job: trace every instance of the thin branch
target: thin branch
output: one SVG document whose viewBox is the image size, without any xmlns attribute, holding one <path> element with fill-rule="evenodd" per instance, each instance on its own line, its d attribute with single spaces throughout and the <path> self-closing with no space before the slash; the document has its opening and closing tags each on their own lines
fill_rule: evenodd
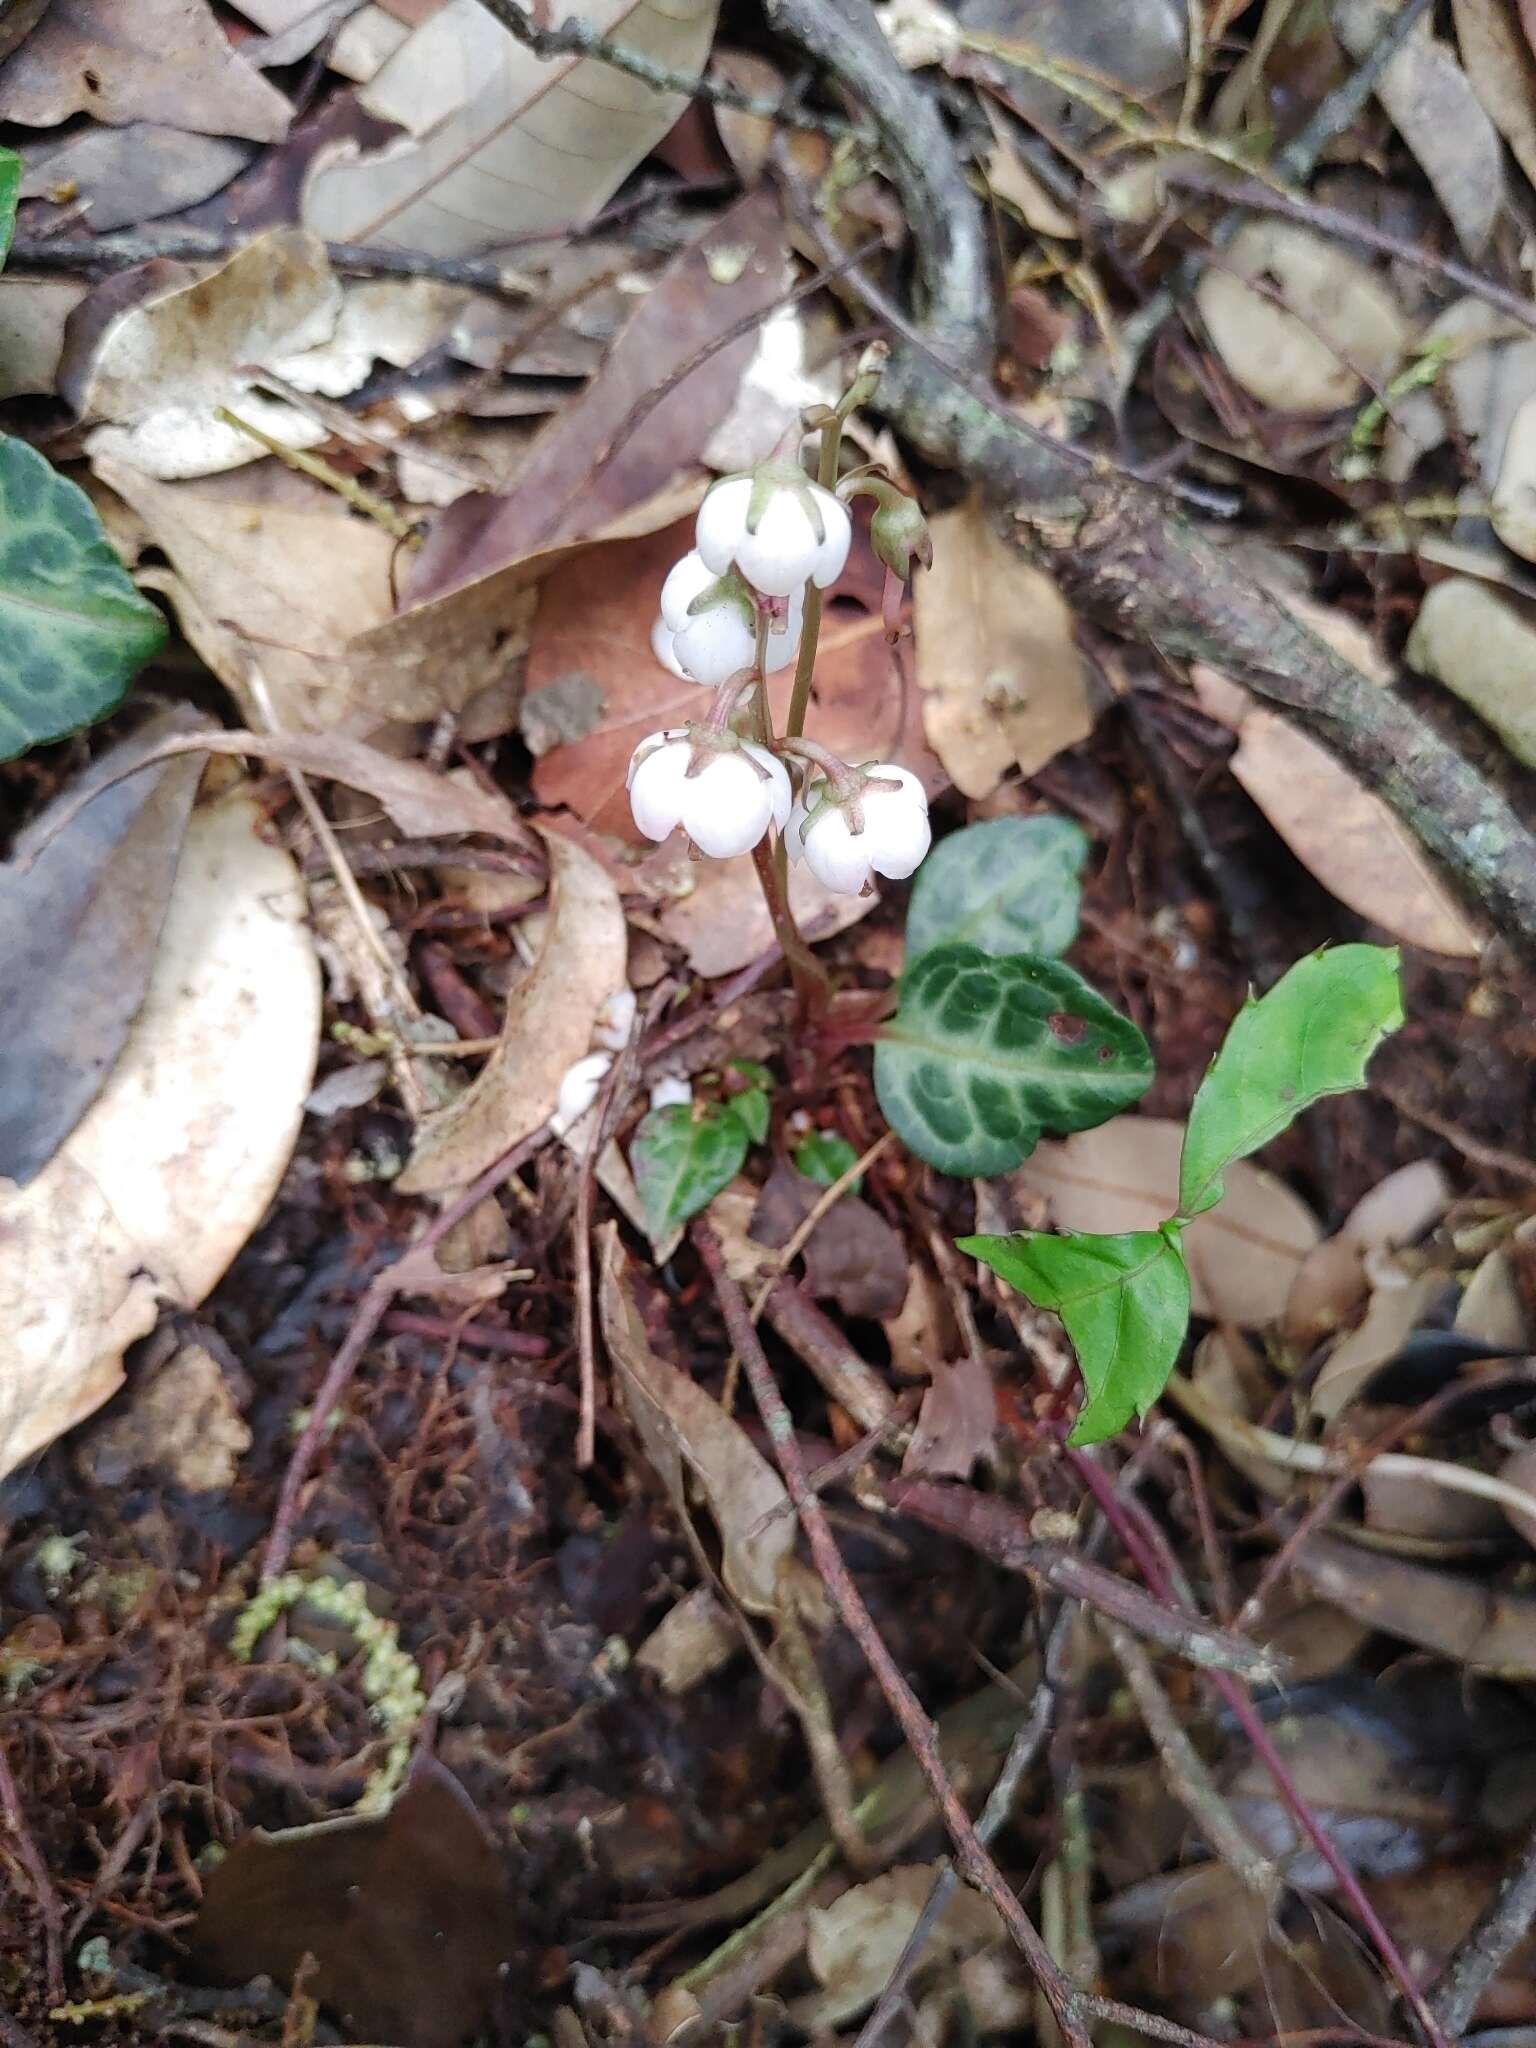
<svg viewBox="0 0 1536 2048">
<path fill-rule="evenodd" d="M 1393 808 L 1463 892 L 1529 955 L 1536 955 L 1536 837 L 1504 796 L 1397 693 L 1381 689 L 1310 630 L 1175 509 L 1167 496 L 1061 445 L 1037 438 L 967 388 L 966 375 L 988 367 L 990 328 L 982 212 L 929 98 L 898 65 L 865 0 L 772 0 L 773 21 L 871 109 L 914 236 L 925 348 L 895 350 L 876 401 L 924 454 L 969 476 L 994 504 L 1018 544 L 1046 564 L 1077 611 L 1176 660 L 1207 661 L 1276 706 Z M 925 161 L 912 163 L 915 139 Z"/>
<path fill-rule="evenodd" d="M 1448 2035 L 1458 2039 L 1471 2023 L 1483 1993 L 1536 1920 L 1536 1833 L 1533 1829 L 1517 1864 L 1463 1941 L 1435 1986 L 1429 2003 Z"/>
<path fill-rule="evenodd" d="M 45 1962 L 45 1986 L 50 2003 L 57 2004 L 64 1998 L 62 1943 L 63 1907 L 27 1823 L 24 1809 L 5 1749 L 0 1745 L 0 1816 L 11 1834 L 15 1857 L 26 1875 L 43 1930 Z"/>
<path fill-rule="evenodd" d="M 839 141 L 853 132 L 848 121 L 797 107 L 788 100 L 750 95 L 721 82 L 679 72 L 600 33 L 591 23 L 573 15 L 557 27 L 541 28 L 516 0 L 479 0 L 487 12 L 539 58 L 573 55 L 595 59 L 664 93 L 705 101 L 782 125 L 812 131 Z"/>
<path fill-rule="evenodd" d="M 739 1284 L 730 1276 L 718 1238 L 706 1225 L 695 1223 L 693 1236 L 716 1289 L 732 1343 L 739 1355 L 816 1564 L 834 1606 L 862 1652 L 893 1713 L 954 1843 L 961 1875 L 992 1903 L 1035 1977 L 1070 2048 L 1092 2048 L 1083 1994 L 1068 1982 L 981 1840 L 942 1763 L 936 1728 L 894 1662 L 840 1554 L 820 1502 L 810 1485 L 790 1416 L 776 1385 Z"/>
</svg>

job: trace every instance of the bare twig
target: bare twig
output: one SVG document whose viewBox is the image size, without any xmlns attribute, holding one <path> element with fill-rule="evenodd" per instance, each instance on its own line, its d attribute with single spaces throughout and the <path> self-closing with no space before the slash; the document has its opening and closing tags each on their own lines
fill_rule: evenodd
<svg viewBox="0 0 1536 2048">
<path fill-rule="evenodd" d="M 478 1177 L 391 1266 L 374 1276 L 364 1291 L 350 1326 L 321 1383 L 304 1428 L 285 1471 L 262 1566 L 262 1583 L 270 1582 L 285 1571 L 295 1538 L 303 1488 L 331 1417 L 402 1282 L 396 1275 L 401 1261 L 433 1250 L 454 1228 L 546 1142 L 549 1127 L 545 1126 L 517 1142 Z"/>
<path fill-rule="evenodd" d="M 781 1279 L 769 1289 L 765 1316 L 772 1327 L 809 1368 L 830 1398 L 846 1410 L 862 1431 L 888 1427 L 896 1409 L 889 1384 L 849 1344 L 836 1325 L 793 1281 Z"/>
<path fill-rule="evenodd" d="M 977 1833 L 941 1761 L 936 1728 L 897 1667 L 843 1561 L 818 1498 L 810 1486 L 789 1415 L 769 1367 L 740 1286 L 729 1274 L 719 1241 L 706 1224 L 694 1224 L 694 1238 L 714 1283 L 732 1343 L 736 1348 L 819 1571 L 835 1608 L 862 1652 L 901 1729 L 954 1843 L 961 1875 L 992 1902 L 1045 1995 L 1065 2039 L 1074 2048 L 1092 2048 L 1083 1997 L 1065 1978 Z"/>
<path fill-rule="evenodd" d="M 1022 429 L 1000 409 L 977 398 L 965 379 L 989 368 L 992 339 L 984 219 L 933 103 L 898 64 L 866 0 L 772 0 L 772 19 L 870 108 L 914 233 L 923 349 L 896 349 L 876 401 L 929 457 L 961 470 L 983 488 L 1019 543 L 1049 566 L 1069 603 L 1086 615 L 1177 660 L 1206 660 L 1271 702 L 1388 802 L 1460 888 L 1529 954 L 1536 954 L 1536 838 L 1507 799 L 1396 692 L 1383 691 L 1306 627 L 1180 514 L 1166 495 Z"/>
<path fill-rule="evenodd" d="M 0 1814 L 11 1837 L 15 1856 L 25 1874 L 43 1930 L 47 1997 L 52 2005 L 61 2002 L 64 1996 L 62 1933 L 64 1917 L 62 1904 L 29 1828 L 6 1750 L 0 1745 Z"/>
<path fill-rule="evenodd" d="M 1484 1910 L 1444 1970 L 1431 1995 L 1431 2008 L 1449 2036 L 1459 2038 L 1471 2023 L 1483 1993 L 1536 1920 L 1536 1833 L 1534 1829 L 1519 1859 L 1494 1898 Z"/>
<path fill-rule="evenodd" d="M 805 129 L 839 140 L 853 132 L 845 120 L 797 107 L 788 101 L 750 95 L 719 81 L 683 74 L 598 32 L 592 24 L 574 15 L 558 26 L 543 29 L 516 0 L 481 0 L 482 7 L 521 43 L 541 58 L 572 54 L 592 58 L 663 92 L 691 99 L 696 98 L 783 125 Z"/>
</svg>

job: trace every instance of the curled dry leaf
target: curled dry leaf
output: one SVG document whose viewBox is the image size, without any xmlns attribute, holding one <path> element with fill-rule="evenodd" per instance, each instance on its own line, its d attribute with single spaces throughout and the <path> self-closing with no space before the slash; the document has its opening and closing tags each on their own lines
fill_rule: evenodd
<svg viewBox="0 0 1536 2048">
<path fill-rule="evenodd" d="M 59 1151 L 25 1189 L 0 1182 L 0 1473 L 7 1472 L 100 1405 L 121 1382 L 123 1348 L 152 1327 L 164 1302 L 190 1308 L 203 1300 L 259 1221 L 288 1161 L 312 1075 L 320 1020 L 319 974 L 293 861 L 259 836 L 260 814 L 238 788 L 191 818 L 146 998 L 105 1087 Z"/>
<path fill-rule="evenodd" d="M 302 194 L 302 218 L 327 239 L 419 250 L 436 256 L 473 256 L 529 231 L 580 224 L 599 209 L 684 112 L 687 102 L 589 58 L 569 53 L 541 59 L 519 42 L 476 0 L 448 0 L 413 31 L 358 95 L 367 113 L 404 131 L 401 137 L 363 156 L 350 147 L 319 157 Z M 717 16 L 714 0 L 693 0 L 665 9 L 653 0 L 586 0 L 578 15 L 592 27 L 685 77 L 697 77 L 707 58 Z"/>
<path fill-rule="evenodd" d="M 1197 662 L 1190 677 L 1203 709 L 1238 733 L 1238 746 L 1227 765 L 1307 870 L 1341 902 L 1401 940 L 1450 957 L 1475 958 L 1481 949 L 1476 933 L 1414 839 L 1383 800 L 1367 790 L 1319 744 L 1215 671 Z M 1389 675 L 1377 644 L 1347 615 L 1287 591 L 1275 593 L 1296 616 L 1383 686 Z"/>
<path fill-rule="evenodd" d="M 44 1167 L 96 1097 L 120 1053 L 145 996 L 201 770 L 197 759 L 179 756 L 117 781 L 55 831 L 60 804 L 46 809 L 16 841 L 11 864 L 0 870 L 0 953 L 7 970 L 0 992 L 0 1174 L 23 1185 Z M 178 710 L 151 722 L 132 739 L 104 753 L 71 792 L 70 800 L 132 766 L 161 736 L 199 726 L 196 715 Z"/>
<path fill-rule="evenodd" d="M 1092 729 L 1084 663 L 1074 640 L 1072 616 L 1053 580 L 995 532 L 978 499 L 931 519 L 934 565 L 915 580 L 913 595 L 917 680 L 922 693 L 923 727 L 930 745 L 961 793 L 976 800 L 990 795 L 1011 767 L 1031 776 L 1059 752 L 1084 740 Z"/>
<path fill-rule="evenodd" d="M 1183 1238 L 1194 1314 L 1251 1326 L 1265 1325 L 1280 1316 L 1301 1261 L 1321 1236 L 1309 1207 L 1277 1178 L 1246 1160 L 1226 1169 L 1226 1195 L 1218 1206 L 1186 1227 Z M 1176 1120 L 1126 1115 L 1061 1142 L 1043 1142 L 1014 1177 L 1021 1185 L 1048 1197 L 1053 1223 L 1062 1230 L 1114 1233 L 1153 1229 L 1178 1207 L 1179 1160 L 1185 1126 Z"/>
<path fill-rule="evenodd" d="M 698 1382 L 654 1353 L 630 1290 L 627 1259 L 614 1224 L 600 1231 L 599 1309 L 604 1340 L 627 1411 L 684 1527 L 690 1526 L 690 1497 L 703 1500 L 718 1529 L 721 1543 L 720 1577 L 732 1597 L 751 1615 L 776 1614 L 784 1597 L 784 1571 L 793 1558 L 797 1526 L 783 1482 L 740 1426 Z"/>
<path fill-rule="evenodd" d="M 1434 35 L 1426 21 L 1414 30 L 1382 70 L 1375 95 L 1427 176 L 1467 254 L 1476 258 L 1484 250 L 1507 197 L 1499 136 L 1450 47 Z M 1364 61 L 1396 13 L 1396 0 L 1333 0 L 1332 17 L 1337 35 L 1356 62 Z"/>
<path fill-rule="evenodd" d="M 1308 415 L 1330 413 L 1354 402 L 1367 386 L 1387 383 L 1407 350 L 1411 329 L 1387 287 L 1368 266 L 1335 243 L 1303 227 L 1276 220 L 1257 220 L 1244 225 L 1224 251 L 1221 266 L 1206 269 L 1196 289 L 1196 302 L 1211 342 L 1233 380 L 1255 399 L 1276 411 Z"/>
<path fill-rule="evenodd" d="M 796 2026 L 815 2036 L 844 2023 L 875 2002 L 890 1979 L 942 1866 L 902 1864 L 863 1884 L 851 1886 L 829 1905 L 810 1909 L 805 1955 L 822 1989 L 796 2001 L 790 2012 Z M 924 1963 L 947 1962 L 1004 1938 L 997 1909 L 977 1891 L 961 1886 L 932 1932 Z"/>
<path fill-rule="evenodd" d="M 496 573 L 542 549 L 600 532 L 677 481 L 730 410 L 757 346 L 750 330 L 716 351 L 684 377 L 678 373 L 737 322 L 766 314 L 783 292 L 788 274 L 783 213 L 771 194 L 757 192 L 738 202 L 674 259 L 619 333 L 596 376 L 554 415 L 531 449 L 512 491 L 459 500 L 435 523 L 414 567 L 408 592 L 413 603 Z M 635 430 L 620 436 L 634 408 L 660 389 L 667 393 Z"/>
<path fill-rule="evenodd" d="M 682 1697 L 722 1667 L 743 1647 L 740 1629 L 709 1586 L 700 1584 L 678 1599 L 634 1655 L 636 1666 L 654 1673 L 665 1692 L 674 1697 Z"/>
<path fill-rule="evenodd" d="M 1316 1593 L 1371 1627 L 1446 1656 L 1474 1670 L 1512 1679 L 1536 1679 L 1536 1600 L 1498 1590 L 1482 1578 L 1463 1577 L 1354 1546 L 1336 1537 L 1309 1536 L 1295 1555 L 1293 1568 Z"/>
<path fill-rule="evenodd" d="M 44 19 L 7 63 L 4 80 L 4 118 L 33 127 L 49 127 L 81 113 L 111 125 L 153 120 L 193 132 L 278 143 L 286 136 L 293 114 L 290 102 L 234 49 L 206 0 L 136 0 L 129 10 L 118 0 L 52 0 Z"/>
<path fill-rule="evenodd" d="M 604 1002 L 626 983 L 626 927 L 616 887 L 599 863 L 567 837 L 551 831 L 541 831 L 548 854 L 550 906 L 543 945 L 534 964 L 509 997 L 497 1047 L 461 1097 L 423 1121 L 411 1156 L 396 1185 L 405 1193 L 426 1193 L 456 1188 L 473 1180 L 514 1144 L 543 1125 L 553 1112 L 565 1072 L 588 1051 L 594 1022 Z"/>
</svg>

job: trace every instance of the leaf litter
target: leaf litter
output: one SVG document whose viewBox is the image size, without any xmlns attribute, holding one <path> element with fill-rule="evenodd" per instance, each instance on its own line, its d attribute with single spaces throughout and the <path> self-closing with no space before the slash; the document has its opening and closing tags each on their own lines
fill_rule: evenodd
<svg viewBox="0 0 1536 2048">
<path fill-rule="evenodd" d="M 677 76 L 662 92 L 573 43 L 535 53 L 476 0 L 366 8 L 55 0 L 0 55 L 21 237 L 0 293 L 0 476 L 13 522 L 88 553 L 91 600 L 59 611 L 0 550 L 0 610 L 51 638 L 44 719 L 12 641 L 0 659 L 9 1037 L 3 1077 L 0 1702 L 16 1785 L 6 2001 L 39 2044 L 105 2018 L 135 2041 L 232 2013 L 260 2039 L 652 2038 L 720 2033 L 751 2010 L 848 2043 L 889 1984 L 953 1846 L 799 1528 L 775 1417 L 756 1415 L 688 1222 L 701 1203 L 739 1268 L 802 1460 L 878 1636 L 934 1715 L 952 1782 L 977 1810 L 1016 1736 L 1023 1774 L 994 1853 L 1069 1976 L 1209 2038 L 1336 2026 L 1407 2039 L 1388 1948 L 1446 1970 L 1530 1833 L 1532 1464 L 1531 1037 L 1521 971 L 1382 798 L 1262 696 L 1105 634 L 980 501 L 872 411 L 851 423 L 847 458 L 920 485 L 935 557 L 893 614 L 865 522 L 831 592 L 806 731 L 823 746 L 911 768 L 929 793 L 936 850 L 915 880 L 849 899 L 795 868 L 789 895 L 836 987 L 818 1022 L 792 1007 L 750 855 L 715 864 L 636 844 L 623 787 L 634 741 L 707 703 L 651 656 L 657 591 L 713 474 L 761 459 L 844 388 L 863 342 L 859 273 L 906 290 L 910 234 L 849 116 L 783 39 L 717 47 L 714 9 L 581 8 L 578 19 Z M 1433 699 L 1481 762 L 1527 764 L 1532 358 L 1516 235 L 1536 131 L 1529 12 L 1456 0 L 1372 68 L 1388 8 L 1123 10 L 986 4 L 888 10 L 891 49 L 959 115 L 1013 316 L 998 401 L 1101 461 L 1157 477 L 1197 521 L 1265 536 L 1270 587 L 1379 686 Z M 1076 1293 L 1055 1314 L 954 1249 L 969 1231 L 1073 1233 L 1166 1258 L 1165 1220 L 1225 1192 L 1182 1233 L 1191 1326 L 1159 1410 L 1092 1458 L 1074 1449 Z M 1200 1077 L 1247 999 L 1296 959 L 1401 941 L 1407 1021 L 1351 1093 L 1250 1122 L 1245 1067 L 1201 1167 Z M 935 1922 L 903 1990 L 922 2038 L 1051 2039 L 1035 1985 L 987 1899 L 962 1887 Z M 1006 1158 L 947 1115 L 976 1080 L 936 992 L 947 968 L 997 1018 L 1025 954 L 1052 995 L 1029 1057 L 1004 1042 Z M 1362 71 L 1317 163 L 1294 160 L 1241 222 L 1224 193 Z M 1491 1963 L 1479 2023 L 1530 2024 L 1529 1945 Z M 1064 1078 L 1127 1111 L 1086 1131 L 1043 1118 Z M 594 1054 L 603 1071 L 586 1122 L 561 1123 L 561 1081 Z M 701 74 L 788 109 L 782 120 L 686 97 Z M 1234 1826 L 1278 1875 L 1264 1903 L 1233 1881 Z M 1116 1340 L 1160 1371 L 1167 1319 Z M 1129 1690 L 1124 1629 L 1153 1647 Z"/>
</svg>

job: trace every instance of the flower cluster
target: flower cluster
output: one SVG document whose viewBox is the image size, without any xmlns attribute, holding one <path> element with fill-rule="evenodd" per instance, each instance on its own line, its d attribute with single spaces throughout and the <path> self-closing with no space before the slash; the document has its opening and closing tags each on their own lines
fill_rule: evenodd
<svg viewBox="0 0 1536 2048">
<path fill-rule="evenodd" d="M 627 776 L 634 822 L 647 837 L 662 842 L 680 826 L 699 853 L 722 858 L 756 849 L 771 828 L 781 835 L 788 858 L 803 863 L 830 891 L 859 894 L 876 874 L 903 879 L 917 868 L 930 843 L 926 795 L 915 775 L 893 763 L 851 767 L 797 734 L 774 741 L 759 697 L 755 737 L 745 737 L 733 724 L 767 676 L 800 657 L 809 596 L 835 584 L 849 556 L 853 528 L 844 498 L 864 491 L 878 500 L 871 537 L 890 580 L 904 581 L 928 555 L 926 530 L 918 508 L 889 482 L 861 472 L 845 482 L 840 494 L 808 479 L 795 462 L 773 461 L 713 485 L 699 510 L 694 545 L 664 581 L 651 643 L 657 659 L 671 671 L 716 692 L 706 718 L 650 735 L 635 750 Z M 806 678 L 797 670 L 797 690 L 803 700 Z"/>
</svg>

